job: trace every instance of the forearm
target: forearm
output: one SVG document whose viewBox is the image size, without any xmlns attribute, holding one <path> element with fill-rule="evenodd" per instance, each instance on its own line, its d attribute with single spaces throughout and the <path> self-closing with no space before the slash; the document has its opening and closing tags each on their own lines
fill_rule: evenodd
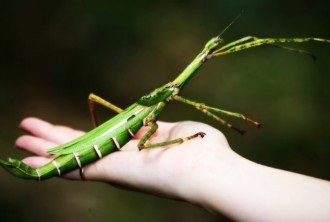
<svg viewBox="0 0 330 222">
<path fill-rule="evenodd" d="M 311 221 L 330 220 L 330 183 L 325 181 L 310 177 L 268 167 L 254 163 L 241 157 L 234 153 L 231 158 L 227 158 L 226 161 L 218 161 L 215 163 L 208 163 L 209 170 L 204 171 L 200 184 L 199 191 L 196 191 L 202 201 L 198 204 L 214 212 L 224 214 L 234 219 L 240 220 L 267 221 Z M 203 181 L 210 181 L 206 183 Z"/>
</svg>

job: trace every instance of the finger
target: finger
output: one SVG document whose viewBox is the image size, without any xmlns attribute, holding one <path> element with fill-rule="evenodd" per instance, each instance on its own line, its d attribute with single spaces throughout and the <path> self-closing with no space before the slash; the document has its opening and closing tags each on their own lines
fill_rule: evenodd
<svg viewBox="0 0 330 222">
<path fill-rule="evenodd" d="M 24 158 L 22 161 L 26 164 L 33 168 L 37 168 L 49 162 L 51 159 L 44 157 L 26 157 L 28 158 Z"/>
<path fill-rule="evenodd" d="M 40 156 L 48 157 L 49 155 L 47 152 L 48 149 L 52 147 L 55 147 L 57 144 L 48 141 L 38 137 L 28 135 L 24 135 L 20 137 L 15 141 L 16 146 L 29 152 L 37 155 Z"/>
<path fill-rule="evenodd" d="M 21 122 L 20 127 L 33 135 L 44 139 L 57 144 L 61 144 L 71 140 L 83 134 L 83 132 L 67 127 L 54 125 L 40 119 L 32 117 L 30 117 L 25 119 Z"/>
</svg>

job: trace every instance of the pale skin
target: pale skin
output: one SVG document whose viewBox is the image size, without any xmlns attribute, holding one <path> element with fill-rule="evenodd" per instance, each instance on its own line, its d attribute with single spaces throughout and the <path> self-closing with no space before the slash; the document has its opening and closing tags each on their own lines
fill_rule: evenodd
<svg viewBox="0 0 330 222">
<path fill-rule="evenodd" d="M 134 139 L 124 146 L 122 150 L 108 155 L 94 163 L 84 167 L 84 174 L 87 180 L 104 182 L 120 187 L 185 201 L 202 207 L 216 214 L 223 214 L 235 220 L 266 221 L 330 221 L 330 182 L 323 180 L 261 165 L 246 159 L 233 151 L 222 133 L 218 130 L 205 124 L 189 121 L 173 123 L 159 122 L 159 129 L 151 141 L 163 141 L 193 134 L 201 130 L 207 134 L 203 139 L 199 138 L 193 139 L 178 145 L 167 147 L 156 148 L 139 151 L 137 147 L 139 139 L 147 129 L 141 129 Z M 39 167 L 50 160 L 47 154 L 47 149 L 66 142 L 84 133 L 65 126 L 58 126 L 36 118 L 25 118 L 20 125 L 29 135 L 24 135 L 18 138 L 16 142 L 17 146 L 34 154 L 23 161 L 33 167 Z M 65 178 L 80 180 L 80 173 L 76 170 L 66 175 Z"/>
</svg>

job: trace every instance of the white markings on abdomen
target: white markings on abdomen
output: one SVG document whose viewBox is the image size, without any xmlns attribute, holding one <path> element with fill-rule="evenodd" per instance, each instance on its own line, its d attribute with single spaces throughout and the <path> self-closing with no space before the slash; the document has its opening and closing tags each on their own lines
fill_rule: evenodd
<svg viewBox="0 0 330 222">
<path fill-rule="evenodd" d="M 77 163 L 80 169 L 81 167 L 82 169 L 81 161 L 80 161 L 78 153 L 74 152 L 73 154 Z"/>
<path fill-rule="evenodd" d="M 122 149 L 121 148 L 120 145 L 115 137 L 112 137 L 111 140 L 118 150 Z"/>
<path fill-rule="evenodd" d="M 35 169 L 36 172 L 38 177 L 38 181 L 41 181 L 41 177 L 40 173 L 38 169 Z"/>
<path fill-rule="evenodd" d="M 102 158 L 102 154 L 98 146 L 99 145 L 93 145 L 93 149 L 94 149 L 99 158 Z"/>
<path fill-rule="evenodd" d="M 54 159 L 52 162 L 55 167 L 57 170 L 59 176 L 61 176 L 61 172 L 58 164 Z"/>
</svg>

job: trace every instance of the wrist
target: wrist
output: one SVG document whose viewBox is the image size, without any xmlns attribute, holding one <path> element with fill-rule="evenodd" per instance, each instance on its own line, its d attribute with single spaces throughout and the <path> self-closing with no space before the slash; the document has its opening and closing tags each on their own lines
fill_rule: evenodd
<svg viewBox="0 0 330 222">
<path fill-rule="evenodd" d="M 184 181 L 184 184 L 180 187 L 178 192 L 180 196 L 183 199 L 188 202 L 202 207 L 212 212 L 217 212 L 219 215 L 219 206 L 225 206 L 224 203 L 219 204 L 219 202 L 223 202 L 225 197 L 231 197 L 225 193 L 231 190 L 228 189 L 238 176 L 244 173 L 244 171 L 249 165 L 254 163 L 247 160 L 242 157 L 229 148 L 227 147 L 209 147 L 209 149 L 216 149 L 216 152 L 212 151 L 208 153 L 201 154 L 196 162 L 189 172 L 186 172 L 184 178 L 180 181 Z"/>
<path fill-rule="evenodd" d="M 200 205 L 204 208 L 210 211 L 215 213 L 219 213 L 219 206 L 228 206 L 225 202 L 226 198 L 230 198 L 234 197 L 228 192 L 234 191 L 233 187 L 238 186 L 235 184 L 240 176 L 247 167 L 244 165 L 248 164 L 244 158 L 240 156 L 231 149 L 228 153 L 218 157 L 217 160 L 210 161 L 205 168 L 204 176 L 199 182 L 199 192 L 196 192 L 200 201 Z"/>
</svg>

